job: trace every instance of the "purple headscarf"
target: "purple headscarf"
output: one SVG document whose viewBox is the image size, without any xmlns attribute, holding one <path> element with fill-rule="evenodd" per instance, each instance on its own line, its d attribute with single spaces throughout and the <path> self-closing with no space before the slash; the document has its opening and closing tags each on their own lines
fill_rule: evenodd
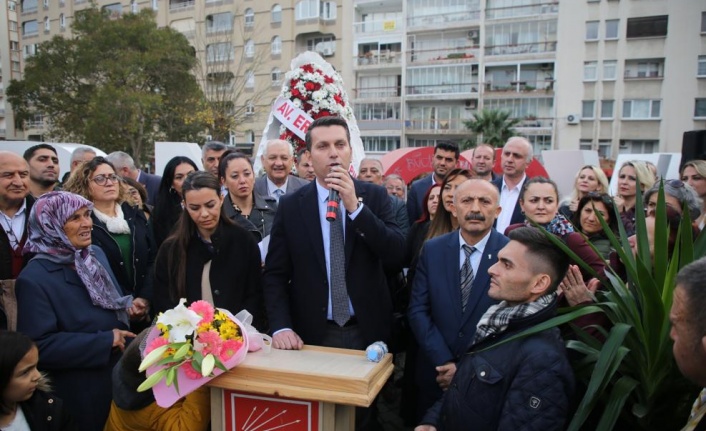
<svg viewBox="0 0 706 431">
<path fill-rule="evenodd" d="M 122 296 L 108 271 L 95 256 L 94 251 L 90 245 L 83 249 L 76 249 L 71 243 L 64 230 L 64 225 L 74 213 L 82 208 L 94 209 L 92 202 L 76 194 L 62 191 L 57 191 L 42 195 L 34 204 L 29 215 L 28 236 L 23 253 L 36 253 L 35 258 L 49 260 L 56 263 L 74 265 L 79 276 L 90 296 L 93 304 L 104 309 L 115 310 L 121 322 L 128 324 L 127 310 L 131 305 L 133 296 Z"/>
</svg>

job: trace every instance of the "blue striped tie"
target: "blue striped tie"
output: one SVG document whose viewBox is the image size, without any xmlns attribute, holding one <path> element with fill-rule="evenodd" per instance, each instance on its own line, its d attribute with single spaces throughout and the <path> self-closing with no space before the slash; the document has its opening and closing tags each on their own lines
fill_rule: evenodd
<svg viewBox="0 0 706 431">
<path fill-rule="evenodd" d="M 473 252 L 476 251 L 476 248 L 465 244 L 463 246 L 463 250 L 465 254 L 465 260 L 460 272 L 461 288 L 462 311 L 465 312 L 466 307 L 470 294 L 474 278 L 473 270 L 470 261 L 470 257 Z"/>
</svg>

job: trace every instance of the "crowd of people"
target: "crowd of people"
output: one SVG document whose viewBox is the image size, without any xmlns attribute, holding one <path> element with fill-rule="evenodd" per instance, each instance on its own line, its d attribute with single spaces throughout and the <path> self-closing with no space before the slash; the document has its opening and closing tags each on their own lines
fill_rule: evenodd
<svg viewBox="0 0 706 431">
<path fill-rule="evenodd" d="M 405 354 L 401 413 L 406 423 L 420 431 L 466 429 L 471 422 L 483 431 L 526 427 L 558 431 L 566 427 L 576 394 L 575 378 L 558 328 L 509 341 L 515 334 L 554 317 L 557 307 L 592 303 L 607 266 L 618 265 L 604 226 L 634 234 L 638 195 L 645 204 L 648 232 L 653 231 L 658 190 L 664 188 L 672 246 L 682 212 L 689 211 L 696 235 L 705 224 L 706 161 L 684 163 L 680 179 L 660 179 L 653 164 L 630 160 L 618 169 L 618 192 L 611 197 L 605 172 L 597 166 L 583 166 L 576 174 L 573 191 L 562 200 L 554 180 L 527 176 L 526 169 L 533 156 L 530 142 L 513 136 L 501 149 L 501 174 L 494 173 L 495 149 L 482 143 L 474 149 L 470 169 L 458 168 L 459 150 L 453 142 L 439 142 L 434 149 L 432 172 L 408 185 L 397 175 L 385 175 L 379 159 L 363 159 L 356 179 L 348 171 L 352 156 L 350 132 L 344 119 L 324 116 L 308 126 L 305 149 L 295 155 L 291 143 L 280 140 L 267 141 L 261 159 L 265 174 L 258 177 L 250 158 L 217 141 L 202 146 L 202 170 L 187 156 L 170 159 L 161 177 L 139 171 L 130 155 L 120 151 L 101 157 L 88 147 L 74 150 L 69 173 L 60 184 L 57 151 L 47 143 L 29 148 L 23 156 L 0 151 L 0 278 L 3 290 L 0 312 L 0 422 L 1 430 L 207 429 L 210 409 L 207 390 L 196 391 L 167 410 L 156 405 L 152 394 L 135 392 L 145 374 L 138 371 L 140 344 L 156 315 L 177 305 L 182 297 L 189 303 L 202 299 L 234 313 L 247 308 L 260 332 L 271 332 L 274 349 L 301 349 L 305 344 L 362 350 L 377 340 L 389 342 L 395 354 Z M 672 312 L 675 359 L 686 377 L 706 387 L 706 374 L 697 359 L 706 359 L 706 297 L 699 285 L 706 272 L 706 260 L 698 260 L 680 272 Z M 356 408 L 356 430 L 380 430 L 375 402 L 370 408 Z M 593 270 L 580 268 L 550 240 L 547 231 L 561 240 Z M 601 326 L 600 316 L 587 315 L 573 323 L 586 328 Z M 706 430 L 703 407 L 691 421 Z"/>
</svg>

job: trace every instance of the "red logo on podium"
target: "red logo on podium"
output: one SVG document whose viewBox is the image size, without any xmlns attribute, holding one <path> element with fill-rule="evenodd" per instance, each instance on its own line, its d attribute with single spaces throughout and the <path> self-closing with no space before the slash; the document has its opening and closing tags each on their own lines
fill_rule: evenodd
<svg viewBox="0 0 706 431">
<path fill-rule="evenodd" d="M 284 398 L 259 396 L 233 391 L 224 390 L 224 398 L 225 422 L 226 430 L 233 431 L 317 431 L 319 427 L 319 402 L 297 400 Z"/>
</svg>

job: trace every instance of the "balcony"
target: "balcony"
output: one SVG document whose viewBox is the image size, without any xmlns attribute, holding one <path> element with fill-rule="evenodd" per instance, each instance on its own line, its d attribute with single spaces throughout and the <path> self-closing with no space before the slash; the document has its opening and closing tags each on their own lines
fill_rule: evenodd
<svg viewBox="0 0 706 431">
<path fill-rule="evenodd" d="M 400 97 L 401 87 L 378 87 L 376 88 L 369 88 L 355 89 L 353 90 L 354 98 L 358 100 L 363 99 L 380 99 L 389 98 Z"/>
<path fill-rule="evenodd" d="M 549 14 L 558 14 L 559 5 L 557 1 L 539 4 L 527 5 L 521 6 L 493 8 L 486 9 L 486 19 L 490 20 L 495 19 L 503 19 L 523 17 L 540 17 L 544 18 Z"/>
<path fill-rule="evenodd" d="M 380 51 L 369 51 L 354 58 L 355 64 L 361 67 L 373 66 L 382 67 L 389 66 L 398 67 L 401 63 L 402 53 L 399 51 L 382 50 Z"/>
<path fill-rule="evenodd" d="M 410 85 L 406 86 L 406 95 L 411 97 L 414 96 L 433 96 L 437 95 L 446 97 L 455 95 L 466 98 L 472 93 L 478 93 L 478 82 L 473 82 L 469 83 L 459 83 L 430 85 Z"/>
<path fill-rule="evenodd" d="M 403 30 L 403 21 L 401 17 L 396 19 L 382 20 L 377 21 L 357 22 L 353 24 L 354 28 L 354 35 L 370 35 L 378 33 L 382 33 L 384 34 L 396 32 Z"/>
<path fill-rule="evenodd" d="M 390 131 L 401 131 L 403 123 L 401 119 L 381 119 L 377 120 L 358 120 L 358 126 L 361 131 L 383 131 L 381 130 Z"/>
<path fill-rule="evenodd" d="M 457 11 L 453 12 L 441 13 L 430 15 L 408 17 L 407 22 L 408 30 L 419 30 L 427 28 L 431 28 L 438 30 L 440 26 L 447 29 L 452 27 L 465 26 L 472 22 L 477 23 L 480 18 L 480 11 Z"/>
<path fill-rule="evenodd" d="M 478 61 L 477 57 L 479 53 L 478 47 L 469 46 L 464 47 L 445 49 L 409 49 L 407 55 L 407 62 L 414 65 L 427 64 L 447 64 L 468 63 L 472 62 L 477 63 Z"/>
<path fill-rule="evenodd" d="M 493 56 L 516 55 L 541 53 L 550 52 L 556 52 L 556 41 L 547 41 L 542 42 L 519 44 L 503 45 L 485 46 L 485 56 Z"/>
<path fill-rule="evenodd" d="M 554 118 L 548 117 L 535 117 L 530 115 L 520 120 L 520 122 L 514 127 L 524 135 L 542 134 L 546 134 L 547 132 L 552 130 L 554 123 Z"/>
<path fill-rule="evenodd" d="M 527 97 L 538 96 L 545 97 L 550 94 L 554 94 L 554 79 L 546 79 L 533 81 L 529 80 L 524 80 L 505 82 L 489 81 L 485 82 L 483 86 L 486 97 L 503 96 L 511 95 L 513 97 L 529 96 Z"/>
<path fill-rule="evenodd" d="M 195 4 L 195 0 L 189 0 L 185 1 L 170 1 L 169 6 L 169 10 L 174 13 L 181 12 L 188 10 L 193 10 Z"/>
<path fill-rule="evenodd" d="M 36 13 L 38 10 L 38 8 L 36 4 L 34 5 L 25 7 L 24 5 L 22 8 L 22 15 L 31 14 Z"/>
<path fill-rule="evenodd" d="M 413 120 L 405 120 L 405 128 L 407 131 L 421 133 L 448 134 L 465 134 L 470 133 L 463 122 L 470 120 L 468 119 L 453 118 L 455 119 L 435 119 Z"/>
<path fill-rule="evenodd" d="M 32 121 L 26 121 L 25 124 L 25 129 L 29 130 L 30 129 L 37 129 L 41 130 L 45 128 L 45 124 L 44 120 L 34 120 Z"/>
</svg>

